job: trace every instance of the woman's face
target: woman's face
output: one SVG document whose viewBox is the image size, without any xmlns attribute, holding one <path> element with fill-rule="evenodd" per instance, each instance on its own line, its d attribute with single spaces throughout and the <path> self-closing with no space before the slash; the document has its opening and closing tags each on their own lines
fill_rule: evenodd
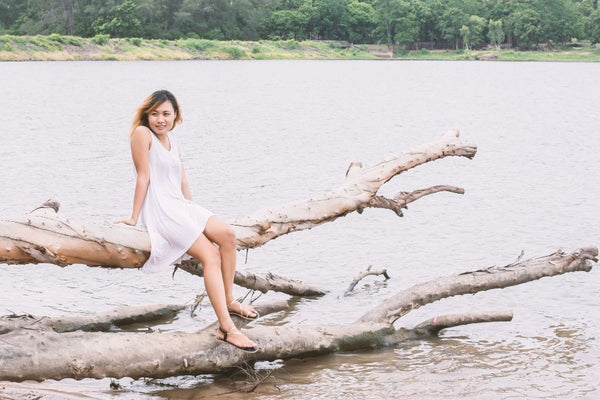
<svg viewBox="0 0 600 400">
<path fill-rule="evenodd" d="M 176 117 L 174 109 L 170 101 L 166 101 L 161 104 L 155 109 L 148 114 L 148 120 L 149 128 L 156 134 L 165 134 L 172 130 L 174 126 L 174 122 Z"/>
</svg>

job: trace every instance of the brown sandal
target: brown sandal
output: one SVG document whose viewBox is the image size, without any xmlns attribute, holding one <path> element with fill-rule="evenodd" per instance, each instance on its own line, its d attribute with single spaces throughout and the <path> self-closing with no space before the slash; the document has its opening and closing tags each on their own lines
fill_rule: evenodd
<svg viewBox="0 0 600 400">
<path fill-rule="evenodd" d="M 244 335 L 235 327 L 227 331 L 223 330 L 220 326 L 219 331 L 223 334 L 223 338 L 221 338 L 217 336 L 217 339 L 227 343 L 237 348 L 246 352 L 252 353 L 256 353 L 258 350 L 258 346 L 249 346 L 245 347 L 243 346 L 239 346 L 227 340 L 228 336 L 231 335 L 237 334 L 238 335 Z"/>
</svg>

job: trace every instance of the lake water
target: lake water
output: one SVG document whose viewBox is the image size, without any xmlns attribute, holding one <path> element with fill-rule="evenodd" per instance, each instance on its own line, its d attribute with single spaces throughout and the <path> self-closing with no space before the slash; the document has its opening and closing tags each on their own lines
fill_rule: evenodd
<svg viewBox="0 0 600 400">
<path fill-rule="evenodd" d="M 63 215 L 80 220 L 114 220 L 129 216 L 134 182 L 126 134 L 136 106 L 154 89 L 168 88 L 177 95 L 182 105 L 184 124 L 176 128 L 194 199 L 229 221 L 264 207 L 302 199 L 340 186 L 350 161 L 373 164 L 388 154 L 437 139 L 446 130 L 458 127 L 464 140 L 479 146 L 474 160 L 451 158 L 427 164 L 395 178 L 380 191 L 388 195 L 438 184 L 464 187 L 465 195 L 440 193 L 412 203 L 402 219 L 385 210 L 368 210 L 311 230 L 287 235 L 250 252 L 239 256 L 239 268 L 259 273 L 270 271 L 314 284 L 329 291 L 323 298 L 298 301 L 284 321 L 277 315 L 264 318 L 261 324 L 350 323 L 386 298 L 414 284 L 440 276 L 514 261 L 523 249 L 526 258 L 546 255 L 560 248 L 570 251 L 586 245 L 600 245 L 600 151 L 598 97 L 600 90 L 600 63 L 543 63 L 376 61 L 194 61 L 186 62 L 70 62 L 0 63 L 0 125 L 1 217 L 26 213 L 51 197 L 60 201 Z M 441 301 L 410 313 L 396 324 L 408 327 L 440 314 L 501 309 L 514 310 L 513 322 L 483 324 L 446 329 L 437 340 L 407 342 L 394 348 L 259 365 L 261 369 L 278 368 L 257 391 L 242 398 L 269 399 L 459 398 L 464 399 L 594 399 L 600 397 L 600 289 L 598 270 L 547 278 L 524 285 Z M 179 271 L 172 280 L 129 270 L 111 270 L 77 265 L 66 268 L 44 265 L 0 266 L 0 312 L 58 316 L 98 312 L 126 304 L 189 303 L 202 291 L 202 280 Z M 197 399 L 232 391 L 244 376 L 207 376 L 152 381 L 121 379 L 122 391 L 110 391 L 110 380 L 50 381 L 37 386 L 104 399 Z M 214 320 L 207 303 L 195 318 L 185 314 L 159 329 L 192 331 Z M 354 275 L 369 265 L 387 269 L 392 279 L 386 282 L 372 277 L 359 284 L 350 297 L 341 297 Z"/>
</svg>

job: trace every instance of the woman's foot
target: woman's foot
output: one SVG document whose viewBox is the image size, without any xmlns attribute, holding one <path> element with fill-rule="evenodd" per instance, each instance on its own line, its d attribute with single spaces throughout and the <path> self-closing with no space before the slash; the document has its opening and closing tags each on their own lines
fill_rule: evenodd
<svg viewBox="0 0 600 400">
<path fill-rule="evenodd" d="M 231 315 L 235 315 L 248 320 L 255 320 L 260 317 L 259 313 L 249 304 L 243 304 L 233 299 L 228 305 L 228 310 Z"/>
<path fill-rule="evenodd" d="M 249 339 L 238 329 L 234 325 L 234 327 L 228 330 L 224 330 L 223 328 L 219 327 L 217 335 L 217 339 L 223 341 L 236 347 L 244 351 L 251 353 L 256 353 L 258 350 L 258 346 Z"/>
</svg>

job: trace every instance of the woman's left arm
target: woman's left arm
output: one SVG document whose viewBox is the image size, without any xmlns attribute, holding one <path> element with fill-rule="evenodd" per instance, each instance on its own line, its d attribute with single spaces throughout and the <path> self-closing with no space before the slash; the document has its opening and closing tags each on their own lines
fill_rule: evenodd
<svg viewBox="0 0 600 400">
<path fill-rule="evenodd" d="M 183 164 L 181 164 L 181 178 L 182 176 L 181 183 L 181 190 L 184 197 L 185 198 L 191 201 L 192 200 L 192 196 L 189 187 L 189 185 Z"/>
</svg>

